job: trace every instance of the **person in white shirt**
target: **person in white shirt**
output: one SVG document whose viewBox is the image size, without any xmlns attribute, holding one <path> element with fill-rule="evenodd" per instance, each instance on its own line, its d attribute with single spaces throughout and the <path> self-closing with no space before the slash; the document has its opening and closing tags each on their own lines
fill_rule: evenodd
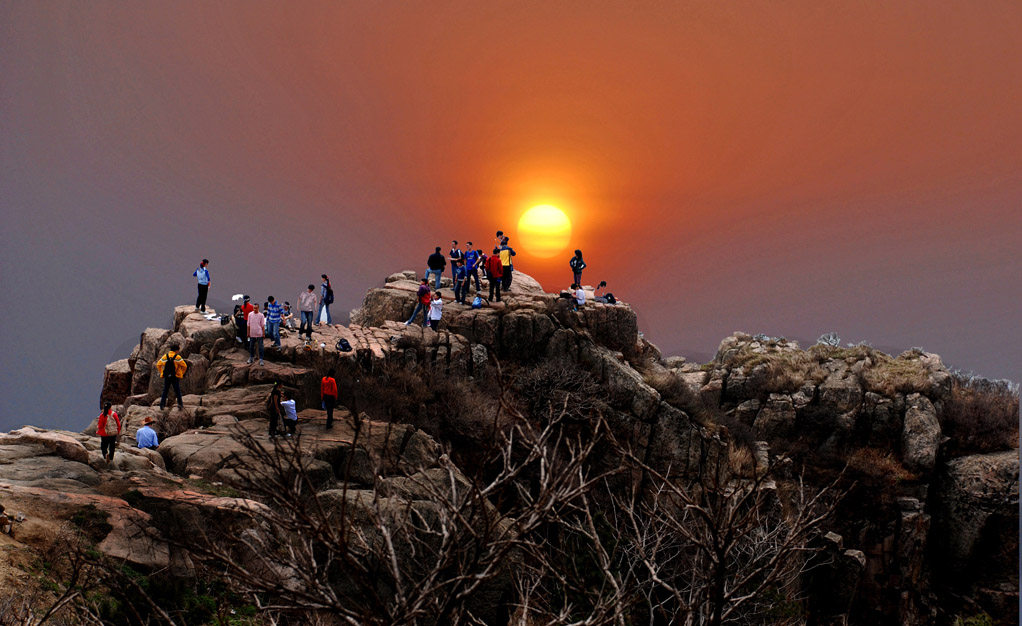
<svg viewBox="0 0 1022 626">
<path fill-rule="evenodd" d="M 255 354 L 256 345 L 258 342 L 259 360 L 259 365 L 264 365 L 264 347 L 265 325 L 265 316 L 260 312 L 258 303 L 256 304 L 253 311 L 249 314 L 247 322 L 247 333 L 249 340 L 249 344 L 250 356 L 247 362 L 252 364 Z"/>
<path fill-rule="evenodd" d="M 432 297 L 429 307 L 429 321 L 430 325 L 433 330 L 438 330 L 442 314 L 443 302 L 439 291 L 434 291 Z"/>
<path fill-rule="evenodd" d="M 573 283 L 571 286 L 577 304 L 576 309 L 584 305 L 586 298 L 585 292 L 581 285 Z"/>
<path fill-rule="evenodd" d="M 295 433 L 297 424 L 296 404 L 291 391 L 284 391 L 284 400 L 280 403 L 284 410 L 283 425 L 286 430 L 285 437 L 290 437 Z"/>
</svg>

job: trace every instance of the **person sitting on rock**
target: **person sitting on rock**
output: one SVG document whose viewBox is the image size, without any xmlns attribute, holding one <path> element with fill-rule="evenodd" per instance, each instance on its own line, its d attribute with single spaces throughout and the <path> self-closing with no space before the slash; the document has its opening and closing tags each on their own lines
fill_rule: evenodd
<svg viewBox="0 0 1022 626">
<path fill-rule="evenodd" d="M 428 257 L 426 274 L 427 280 L 431 273 L 435 278 L 434 288 L 439 290 L 441 285 L 441 278 L 443 271 L 446 267 L 447 261 L 441 253 L 441 248 L 437 246 L 434 253 Z"/>
<path fill-rule="evenodd" d="M 186 361 L 176 352 L 178 346 L 172 346 L 170 350 L 157 362 L 157 368 L 161 375 L 164 381 L 164 386 L 160 406 L 161 410 L 165 408 L 168 392 L 171 386 L 173 386 L 177 399 L 179 409 L 183 409 L 183 403 L 179 380 L 185 375 L 188 365 Z"/>
<path fill-rule="evenodd" d="M 571 288 L 576 304 L 575 310 L 577 310 L 585 304 L 586 298 L 585 292 L 581 285 L 576 283 L 571 284 Z"/>
<path fill-rule="evenodd" d="M 280 404 L 284 411 L 283 420 L 283 425 L 287 432 L 283 436 L 290 437 L 296 433 L 297 419 L 296 404 L 292 392 L 289 390 L 284 392 L 284 399 Z"/>
<path fill-rule="evenodd" d="M 121 431 L 121 422 L 117 413 L 111 410 L 112 404 L 108 400 L 104 405 L 103 410 L 98 419 L 97 430 L 97 434 L 101 439 L 101 454 L 103 459 L 112 462 L 116 445 L 116 440 Z"/>
<path fill-rule="evenodd" d="M 429 322 L 430 326 L 433 330 L 438 331 L 442 315 L 443 301 L 439 291 L 434 291 L 429 306 Z"/>
<path fill-rule="evenodd" d="M 283 307 L 283 311 L 281 319 L 281 323 L 282 327 L 288 330 L 296 330 L 295 320 L 290 302 L 285 301 Z"/>
<path fill-rule="evenodd" d="M 333 413 L 337 400 L 337 384 L 335 378 L 335 369 L 331 368 L 325 377 L 321 381 L 321 396 L 326 414 L 326 428 L 329 429 L 333 427 Z"/>
<path fill-rule="evenodd" d="M 139 449 L 154 449 L 158 448 L 159 443 L 157 434 L 150 426 L 155 420 L 150 416 L 146 416 L 143 420 L 142 427 L 137 430 L 135 437 Z"/>
<path fill-rule="evenodd" d="M 430 301 L 430 289 L 428 285 L 428 278 L 423 278 L 420 282 L 416 295 L 417 303 L 409 320 L 405 322 L 406 326 L 411 325 L 415 320 L 420 310 L 423 312 L 423 326 L 426 326 L 428 322 L 428 308 Z"/>
<path fill-rule="evenodd" d="M 272 439 L 276 438 L 278 431 L 279 420 L 281 416 L 283 399 L 281 386 L 279 381 L 275 381 L 267 398 L 266 405 L 269 422 L 269 437 Z"/>
<path fill-rule="evenodd" d="M 489 301 L 501 301 L 501 288 L 503 272 L 503 267 L 500 255 L 500 248 L 494 247 L 492 256 L 486 260 L 486 266 L 489 283 Z"/>
</svg>

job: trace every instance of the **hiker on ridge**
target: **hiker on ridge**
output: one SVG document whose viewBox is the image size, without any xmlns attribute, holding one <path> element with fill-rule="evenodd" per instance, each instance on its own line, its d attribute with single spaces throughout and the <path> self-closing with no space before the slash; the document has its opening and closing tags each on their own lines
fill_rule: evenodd
<svg viewBox="0 0 1022 626">
<path fill-rule="evenodd" d="M 450 261 L 452 272 L 452 278 L 454 278 L 456 273 L 457 268 L 464 265 L 464 256 L 462 252 L 458 247 L 458 240 L 452 240 L 452 248 L 449 254 L 448 260 Z"/>
<path fill-rule="evenodd" d="M 297 423 L 296 403 L 293 398 L 293 394 L 290 390 L 284 391 L 284 400 L 279 403 L 283 410 L 283 424 L 286 431 L 284 437 L 290 437 L 295 434 Z"/>
<path fill-rule="evenodd" d="M 315 287 L 313 284 L 309 284 L 306 291 L 300 294 L 298 300 L 298 306 L 301 318 L 301 323 L 298 334 L 306 333 L 309 342 L 312 338 L 313 320 L 317 302 L 316 303 Z"/>
<path fill-rule="evenodd" d="M 513 263 L 512 257 L 516 255 L 515 250 L 509 246 L 509 237 L 505 236 L 502 240 L 501 246 L 499 252 L 499 256 L 501 261 L 503 274 L 502 279 L 502 289 L 507 293 L 512 283 Z"/>
<path fill-rule="evenodd" d="M 283 410 L 282 403 L 283 402 L 282 391 L 279 381 L 275 381 L 267 398 L 266 405 L 269 421 L 269 439 L 275 439 L 278 433 L 278 425 Z"/>
<path fill-rule="evenodd" d="M 489 278 L 489 300 L 494 302 L 494 294 L 496 294 L 495 301 L 499 302 L 501 299 L 500 295 L 503 272 L 503 268 L 500 256 L 500 248 L 494 247 L 492 256 L 489 256 L 486 262 L 487 273 Z"/>
<path fill-rule="evenodd" d="M 331 368 L 326 375 L 321 381 L 321 396 L 327 416 L 326 423 L 326 428 L 329 429 L 333 427 L 333 412 L 337 402 L 337 386 L 335 378 L 335 369 Z"/>
<path fill-rule="evenodd" d="M 442 315 L 443 301 L 439 291 L 434 291 L 429 306 L 429 325 L 434 331 L 438 331 Z"/>
<path fill-rule="evenodd" d="M 317 325 L 322 325 L 325 316 L 327 326 L 330 327 L 332 324 L 332 319 L 329 307 L 334 301 L 334 293 L 331 285 L 330 280 L 326 274 L 322 274 L 321 277 L 324 281 L 320 287 L 320 305 Z"/>
<path fill-rule="evenodd" d="M 430 301 L 430 289 L 428 285 L 428 278 L 423 278 L 420 282 L 416 295 L 417 303 L 409 320 L 405 322 L 406 326 L 411 325 L 415 320 L 420 310 L 423 310 L 423 326 L 427 326 L 428 314 L 428 308 Z"/>
<path fill-rule="evenodd" d="M 257 344 L 258 344 L 259 360 L 259 366 L 264 365 L 264 347 L 265 325 L 265 316 L 260 311 L 258 305 L 255 305 L 253 310 L 248 317 L 247 327 L 249 340 L 249 349 L 250 355 L 247 361 L 250 365 L 253 361 Z"/>
<path fill-rule="evenodd" d="M 476 291 L 477 295 L 481 290 L 479 273 L 478 272 L 481 262 L 481 252 L 474 249 L 471 241 L 466 243 L 467 248 L 464 257 L 464 264 L 466 271 L 466 286 L 463 296 L 467 296 L 468 286 L 470 279 L 474 277 Z"/>
<path fill-rule="evenodd" d="M 440 289 L 440 284 L 442 273 L 446 266 L 447 261 L 441 253 L 441 248 L 437 246 L 434 253 L 428 257 L 427 264 L 426 276 L 427 278 L 432 274 L 435 278 L 434 289 Z"/>
<path fill-rule="evenodd" d="M 168 392 L 171 386 L 173 386 L 177 399 L 179 409 L 183 409 L 182 393 L 181 393 L 179 380 L 184 376 L 187 370 L 188 364 L 176 351 L 178 348 L 175 344 L 168 351 L 157 363 L 156 366 L 164 382 L 164 386 L 160 404 L 160 410 L 165 408 Z"/>
<path fill-rule="evenodd" d="M 112 462 L 116 445 L 116 439 L 121 431 L 121 422 L 117 413 L 111 410 L 112 404 L 108 400 L 104 405 L 103 410 L 98 419 L 97 434 L 101 439 L 101 454 L 103 459 Z"/>
<path fill-rule="evenodd" d="M 266 307 L 266 324 L 267 334 L 273 341 L 273 347 L 281 347 L 280 336 L 280 328 L 283 317 L 284 307 L 274 300 L 276 299 L 272 295 L 267 298 L 268 303 Z"/>
<path fill-rule="evenodd" d="M 581 250 L 576 248 L 574 256 L 570 259 L 569 264 L 573 273 L 573 282 L 580 286 L 582 283 L 582 270 L 586 268 L 587 266 L 583 259 Z"/>
<path fill-rule="evenodd" d="M 205 314 L 206 308 L 206 301 L 209 287 L 211 283 L 210 276 L 207 267 L 209 259 L 202 259 L 200 265 L 193 273 L 193 277 L 197 277 L 197 286 L 198 292 L 195 308 Z"/>
</svg>

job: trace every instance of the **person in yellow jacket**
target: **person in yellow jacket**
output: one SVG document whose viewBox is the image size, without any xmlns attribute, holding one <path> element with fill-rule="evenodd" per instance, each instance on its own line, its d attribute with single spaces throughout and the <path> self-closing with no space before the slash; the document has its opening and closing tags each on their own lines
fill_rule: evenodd
<svg viewBox="0 0 1022 626">
<path fill-rule="evenodd" d="M 188 364 L 176 351 L 176 346 L 170 349 L 157 363 L 157 368 L 161 375 L 164 381 L 164 385 L 160 407 L 162 410 L 165 406 L 170 386 L 172 385 L 176 394 L 179 408 L 183 410 L 182 394 L 180 388 L 179 380 L 184 377 L 187 370 Z"/>
</svg>

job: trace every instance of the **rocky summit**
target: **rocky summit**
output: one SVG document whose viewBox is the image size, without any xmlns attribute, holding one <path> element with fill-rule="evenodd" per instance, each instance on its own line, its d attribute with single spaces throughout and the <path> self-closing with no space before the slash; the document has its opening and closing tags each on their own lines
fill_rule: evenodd
<svg viewBox="0 0 1022 626">
<path fill-rule="evenodd" d="M 736 333 L 722 341 L 714 360 L 702 364 L 663 354 L 640 333 L 636 312 L 625 302 L 575 304 L 518 271 L 505 301 L 475 309 L 455 303 L 446 277 L 440 330 L 405 324 L 415 305 L 417 275 L 405 270 L 369 291 L 348 325 L 316 326 L 311 343 L 285 329 L 279 349 L 266 344 L 265 364 L 250 364 L 233 325 L 180 305 L 169 328 L 146 328 L 129 356 L 106 367 L 99 401 L 112 403 L 124 424 L 112 462 L 101 457 L 96 419 L 79 433 L 24 427 L 0 436 L 0 588 L 16 592 L 0 602 L 0 624 L 28 623 L 47 614 L 63 623 L 588 624 L 664 623 L 905 624 L 1018 622 L 1018 386 L 952 373 L 936 355 L 916 349 L 893 357 L 864 345 L 841 347 L 832 341 L 804 348 L 782 338 Z M 163 385 L 155 363 L 174 346 L 187 362 L 182 408 L 159 409 Z M 294 437 L 269 437 L 268 397 L 275 382 L 295 397 L 299 423 Z M 333 368 L 340 392 L 333 427 L 327 429 L 319 382 Z M 147 419 L 161 438 L 157 449 L 138 449 L 134 436 Z"/>
</svg>

